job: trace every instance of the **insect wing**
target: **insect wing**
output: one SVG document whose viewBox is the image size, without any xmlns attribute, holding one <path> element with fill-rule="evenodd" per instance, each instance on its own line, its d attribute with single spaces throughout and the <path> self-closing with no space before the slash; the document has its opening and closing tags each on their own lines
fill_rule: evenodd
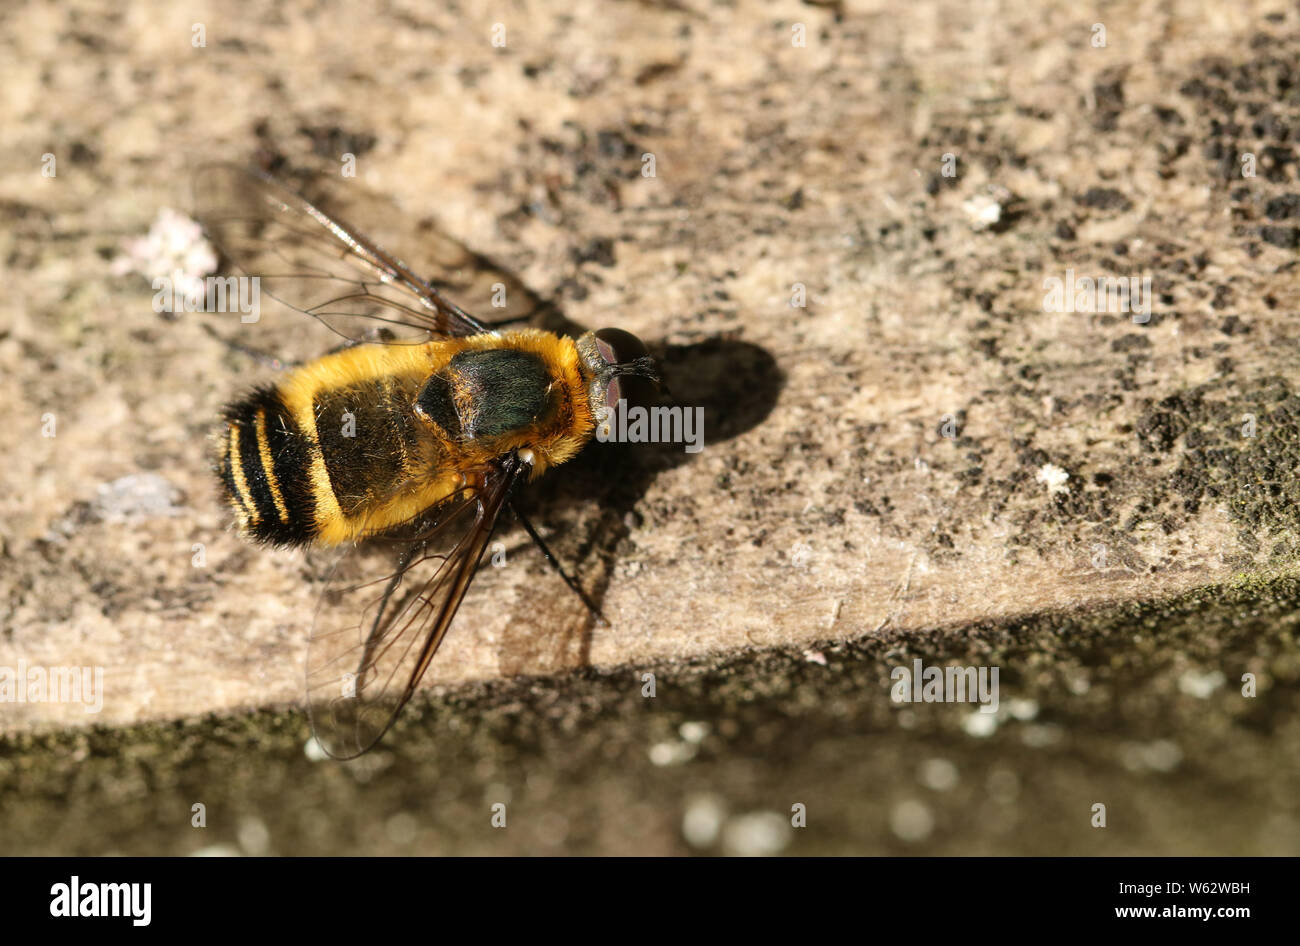
<svg viewBox="0 0 1300 946">
<path fill-rule="evenodd" d="M 320 202 L 309 201 L 267 174 L 230 165 L 212 164 L 199 168 L 194 177 L 194 213 L 208 236 L 238 274 L 257 277 L 264 310 L 258 318 L 273 325 L 259 340 L 262 348 L 272 345 L 279 351 L 302 336 L 299 324 L 273 311 L 282 307 L 312 316 L 347 341 L 422 343 L 432 338 L 471 335 L 491 329 L 449 299 L 448 295 L 491 314 L 492 321 L 527 319 L 542 309 L 543 301 L 488 261 L 430 226 L 402 229 L 403 216 L 388 202 L 354 184 L 337 186 Z M 409 264 L 379 244 L 376 234 L 395 247 L 400 241 L 405 251 L 419 250 Z"/>
<path fill-rule="evenodd" d="M 342 759 L 355 757 L 375 745 L 410 698 L 447 632 L 522 467 L 514 460 L 490 472 L 483 487 L 442 506 L 413 542 L 378 540 L 348 550 L 335 566 L 317 609 L 309 647 L 307 675 L 307 700 L 315 738 L 329 755 Z M 386 565 L 392 572 L 379 579 L 365 578 Z M 392 556 L 396 550 L 397 565 L 391 570 Z"/>
</svg>

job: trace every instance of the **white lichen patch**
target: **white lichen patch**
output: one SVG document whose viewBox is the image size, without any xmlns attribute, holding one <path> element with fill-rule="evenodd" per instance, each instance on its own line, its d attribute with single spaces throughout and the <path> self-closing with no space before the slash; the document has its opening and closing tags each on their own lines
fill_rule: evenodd
<svg viewBox="0 0 1300 946">
<path fill-rule="evenodd" d="M 215 250 L 205 237 L 199 224 L 187 216 L 164 206 L 159 212 L 147 235 L 123 241 L 123 254 L 114 260 L 112 268 L 115 275 L 138 272 L 151 282 L 160 278 L 170 279 L 175 296 L 183 297 L 202 292 L 205 277 L 215 272 L 219 262 Z"/>
</svg>

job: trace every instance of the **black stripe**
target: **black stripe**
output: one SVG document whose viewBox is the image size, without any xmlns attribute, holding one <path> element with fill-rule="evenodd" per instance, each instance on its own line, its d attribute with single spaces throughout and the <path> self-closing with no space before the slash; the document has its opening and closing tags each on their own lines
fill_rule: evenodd
<svg viewBox="0 0 1300 946">
<path fill-rule="evenodd" d="M 311 541 L 318 532 L 316 517 L 316 500 L 310 473 L 312 458 L 311 444 L 301 431 L 276 390 L 264 391 L 262 406 L 265 411 L 266 434 L 275 474 L 290 522 L 282 527 L 283 541 L 299 544 Z"/>
<path fill-rule="evenodd" d="M 256 414 L 259 404 L 255 401 L 248 401 L 248 410 L 240 424 L 240 459 L 249 494 L 260 515 L 260 522 L 250 530 L 260 539 L 267 541 L 275 541 L 272 535 L 281 525 L 268 480 L 261 461 L 256 430 Z"/>
<path fill-rule="evenodd" d="M 311 444 L 298 428 L 275 388 L 261 388 L 226 410 L 227 422 L 240 428 L 240 456 L 248 491 L 260 515 L 260 522 L 247 530 L 254 538 L 273 545 L 301 545 L 312 541 L 318 531 L 315 513 L 316 505 L 310 476 Z M 257 413 L 264 412 L 265 429 L 274 474 L 287 512 L 288 522 L 282 522 L 260 454 L 257 433 Z M 228 486 L 234 494 L 233 475 L 227 464 Z"/>
<path fill-rule="evenodd" d="M 235 480 L 232 464 L 230 460 L 230 444 L 229 427 L 227 426 L 223 431 L 221 446 L 220 460 L 217 471 L 227 491 L 229 501 L 244 511 L 247 516 L 250 512 L 243 502 Z M 229 418 L 226 423 L 230 423 Z"/>
</svg>

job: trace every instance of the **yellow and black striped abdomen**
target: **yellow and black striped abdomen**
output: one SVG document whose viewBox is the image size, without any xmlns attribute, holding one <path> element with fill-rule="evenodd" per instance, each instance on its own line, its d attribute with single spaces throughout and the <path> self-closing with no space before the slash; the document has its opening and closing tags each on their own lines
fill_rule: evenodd
<svg viewBox="0 0 1300 946">
<path fill-rule="evenodd" d="M 574 342 L 545 332 L 530 330 L 504 335 L 488 334 L 409 345 L 357 345 L 301 365 L 273 388 L 259 390 L 228 408 L 219 446 L 218 471 L 246 536 L 275 545 L 336 544 L 377 534 L 410 521 L 475 484 L 494 461 L 512 450 L 530 450 L 534 475 L 575 455 L 594 429 Z"/>
<path fill-rule="evenodd" d="M 413 423 L 412 403 L 419 389 L 418 379 L 390 375 L 372 378 L 349 378 L 345 385 L 315 384 L 306 397 L 300 386 L 261 389 L 228 408 L 218 470 L 245 535 L 273 545 L 332 544 L 378 531 L 406 519 L 429 504 L 446 497 L 452 485 L 438 486 L 437 444 L 420 435 Z"/>
<path fill-rule="evenodd" d="M 227 409 L 217 468 L 244 535 L 274 545 L 335 544 L 383 531 L 408 520 L 453 494 L 465 482 L 450 451 L 428 430 L 415 427 L 414 403 L 423 383 L 458 347 L 447 343 L 415 346 L 355 346 L 308 363 L 292 371 L 275 388 L 261 389 Z"/>
<path fill-rule="evenodd" d="M 309 474 L 315 445 L 305 436 L 275 388 L 263 388 L 226 409 L 224 439 L 220 444 L 218 471 L 244 532 L 251 537 L 275 545 L 300 545 L 312 541 L 318 533 L 315 498 Z"/>
</svg>

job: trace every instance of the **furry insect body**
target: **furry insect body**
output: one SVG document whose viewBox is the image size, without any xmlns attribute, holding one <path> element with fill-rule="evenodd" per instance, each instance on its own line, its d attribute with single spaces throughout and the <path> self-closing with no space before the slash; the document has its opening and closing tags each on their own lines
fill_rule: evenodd
<svg viewBox="0 0 1300 946">
<path fill-rule="evenodd" d="M 356 345 L 299 367 L 273 387 L 260 389 L 229 407 L 217 438 L 219 475 L 244 535 L 272 545 L 337 544 L 390 530 L 479 483 L 490 463 L 512 451 L 531 451 L 533 477 L 573 457 L 594 435 L 595 422 L 589 400 L 592 379 L 573 340 L 535 329 L 509 333 L 488 333 L 407 345 Z"/>
</svg>

